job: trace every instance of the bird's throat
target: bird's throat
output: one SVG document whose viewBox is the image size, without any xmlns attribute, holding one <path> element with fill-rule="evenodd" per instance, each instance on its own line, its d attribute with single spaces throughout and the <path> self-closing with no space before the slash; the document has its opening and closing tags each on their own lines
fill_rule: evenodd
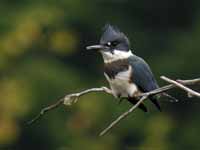
<svg viewBox="0 0 200 150">
<path fill-rule="evenodd" d="M 131 51 L 132 50 L 127 51 L 115 50 L 111 51 L 101 51 L 101 53 L 103 57 L 104 63 L 109 63 L 120 60 L 125 59 L 129 59 L 127 58 L 133 55 Z"/>
</svg>

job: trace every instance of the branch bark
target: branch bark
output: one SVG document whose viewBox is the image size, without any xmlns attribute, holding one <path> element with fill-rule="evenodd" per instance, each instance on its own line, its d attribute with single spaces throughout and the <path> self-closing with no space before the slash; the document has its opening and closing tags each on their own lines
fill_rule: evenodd
<svg viewBox="0 0 200 150">
<path fill-rule="evenodd" d="M 189 88 L 186 87 L 182 85 L 183 84 L 187 85 L 200 84 L 200 78 L 192 80 L 177 80 L 182 83 L 181 85 L 180 83 L 179 83 L 164 76 L 161 76 L 161 79 L 165 80 L 167 82 L 172 83 L 172 84 L 164 86 L 155 90 L 145 93 L 139 95 L 137 95 L 141 97 L 139 101 L 127 111 L 122 114 L 115 120 L 106 128 L 99 134 L 99 136 L 103 136 L 104 135 L 110 130 L 118 123 L 136 109 L 139 105 L 140 104 L 145 100 L 151 95 L 155 95 L 161 93 L 162 93 L 171 89 L 177 87 L 182 89 L 190 94 L 197 96 L 198 96 L 199 93 L 194 91 Z"/>
<path fill-rule="evenodd" d="M 69 94 L 65 96 L 59 100 L 55 103 L 48 106 L 42 109 L 39 114 L 27 123 L 29 125 L 34 123 L 38 120 L 47 112 L 56 108 L 62 104 L 67 105 L 72 105 L 72 104 L 77 102 L 79 97 L 80 97 L 86 94 L 94 92 L 104 92 L 108 94 L 111 94 L 112 96 L 112 92 L 109 88 L 105 87 L 101 87 L 99 88 L 93 88 L 82 91 L 78 93 Z"/>
<path fill-rule="evenodd" d="M 200 78 L 189 80 L 178 80 L 176 81 L 168 78 L 164 76 L 161 76 L 161 79 L 165 80 L 167 82 L 171 84 L 159 88 L 149 92 L 139 94 L 138 96 L 136 97 L 141 99 L 133 106 L 127 111 L 122 114 L 115 120 L 106 128 L 98 135 L 102 136 L 104 135 L 110 130 L 123 119 L 129 115 L 132 112 L 145 100 L 151 95 L 154 95 L 165 92 L 171 89 L 175 88 L 179 88 L 187 92 L 189 97 L 191 97 L 189 95 L 200 97 L 200 93 L 193 90 L 185 86 L 188 85 L 193 85 L 200 84 Z M 29 120 L 28 124 L 31 124 L 35 122 L 39 119 L 47 112 L 51 110 L 56 108 L 62 104 L 67 105 L 71 105 L 77 102 L 80 97 L 89 93 L 96 92 L 104 92 L 108 94 L 113 95 L 112 91 L 109 88 L 105 87 L 101 87 L 99 88 L 93 88 L 82 91 L 78 93 L 74 93 L 66 95 L 61 99 L 57 101 L 57 102 L 42 109 L 38 115 L 30 121 Z"/>
<path fill-rule="evenodd" d="M 142 97 L 141 98 L 141 99 L 127 111 L 125 112 L 121 115 L 114 121 L 105 129 L 99 134 L 99 136 L 103 136 L 105 134 L 110 130 L 123 119 L 126 117 L 138 107 L 148 96 L 144 96 Z"/>
<path fill-rule="evenodd" d="M 165 80 L 165 81 L 175 85 L 176 86 L 180 88 L 188 93 L 190 94 L 188 95 L 199 97 L 200 99 L 200 93 L 197 92 L 187 87 L 182 84 L 181 85 L 181 80 L 179 80 L 175 81 L 168 78 L 164 76 L 161 76 L 161 79 Z"/>
</svg>

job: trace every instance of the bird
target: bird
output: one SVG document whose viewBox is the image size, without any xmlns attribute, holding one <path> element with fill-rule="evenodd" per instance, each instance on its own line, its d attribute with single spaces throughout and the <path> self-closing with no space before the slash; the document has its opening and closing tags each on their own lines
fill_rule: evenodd
<svg viewBox="0 0 200 150">
<path fill-rule="evenodd" d="M 95 51 L 100 52 L 103 58 L 104 66 L 104 74 L 110 86 L 110 88 L 114 97 L 120 99 L 124 99 L 128 100 L 131 104 L 135 105 L 140 99 L 136 96 L 141 93 L 148 92 L 157 89 L 159 87 L 150 67 L 144 59 L 138 56 L 133 53 L 130 47 L 130 42 L 127 36 L 116 27 L 107 23 L 103 29 L 103 33 L 101 36 L 99 44 L 95 45 L 87 46 L 86 49 Z M 161 107 L 158 101 L 160 96 L 154 95 L 149 97 L 150 100 L 155 106 L 161 112 Z M 145 112 L 148 112 L 147 108 L 143 102 L 138 107 Z"/>
</svg>

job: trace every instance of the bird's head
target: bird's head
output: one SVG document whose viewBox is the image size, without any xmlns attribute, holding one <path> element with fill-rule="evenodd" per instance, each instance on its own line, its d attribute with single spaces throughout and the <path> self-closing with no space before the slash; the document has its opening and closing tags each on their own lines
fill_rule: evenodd
<svg viewBox="0 0 200 150">
<path fill-rule="evenodd" d="M 86 49 L 89 50 L 93 50 L 101 52 L 103 56 L 104 60 L 115 59 L 119 58 L 120 56 L 122 57 L 127 54 L 130 53 L 130 47 L 129 41 L 126 35 L 117 28 L 110 25 L 106 25 L 104 28 L 104 31 L 100 39 L 100 41 L 98 45 L 87 46 Z"/>
</svg>

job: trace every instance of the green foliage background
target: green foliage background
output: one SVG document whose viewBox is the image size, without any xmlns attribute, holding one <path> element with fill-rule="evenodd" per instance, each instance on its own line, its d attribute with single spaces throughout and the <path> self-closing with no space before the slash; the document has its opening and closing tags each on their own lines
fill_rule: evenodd
<svg viewBox="0 0 200 150">
<path fill-rule="evenodd" d="M 65 94 L 93 87 L 108 85 L 103 76 L 102 61 L 101 55 L 84 50 L 87 45 L 98 43 L 104 24 L 109 23 L 116 25 L 129 36 L 132 45 L 132 49 L 134 53 L 144 58 L 150 65 L 160 85 L 166 84 L 159 79 L 159 75 L 165 75 L 174 79 L 178 78 L 187 79 L 199 77 L 200 73 L 200 2 L 196 0 L 154 0 L 150 1 L 144 0 L 33 0 L 0 0 L 0 7 L 0 149 L 13 150 L 93 150 L 133 150 L 158 149 L 162 150 L 185 149 L 200 150 L 200 121 L 199 117 L 200 100 L 193 98 L 189 100 L 183 91 L 175 90 L 170 92 L 182 101 L 174 104 L 162 100 L 163 112 L 158 112 L 150 103 L 146 102 L 150 110 L 148 114 L 138 110 L 131 115 L 104 137 L 98 138 L 98 133 L 120 114 L 129 108 L 130 104 L 125 101 L 118 105 L 117 100 L 110 96 L 101 93 L 84 96 L 79 102 L 71 107 L 63 106 L 49 113 L 37 123 L 31 126 L 24 125 L 43 107 L 52 103 Z M 199 86 L 194 88 L 198 90 Z"/>
</svg>

